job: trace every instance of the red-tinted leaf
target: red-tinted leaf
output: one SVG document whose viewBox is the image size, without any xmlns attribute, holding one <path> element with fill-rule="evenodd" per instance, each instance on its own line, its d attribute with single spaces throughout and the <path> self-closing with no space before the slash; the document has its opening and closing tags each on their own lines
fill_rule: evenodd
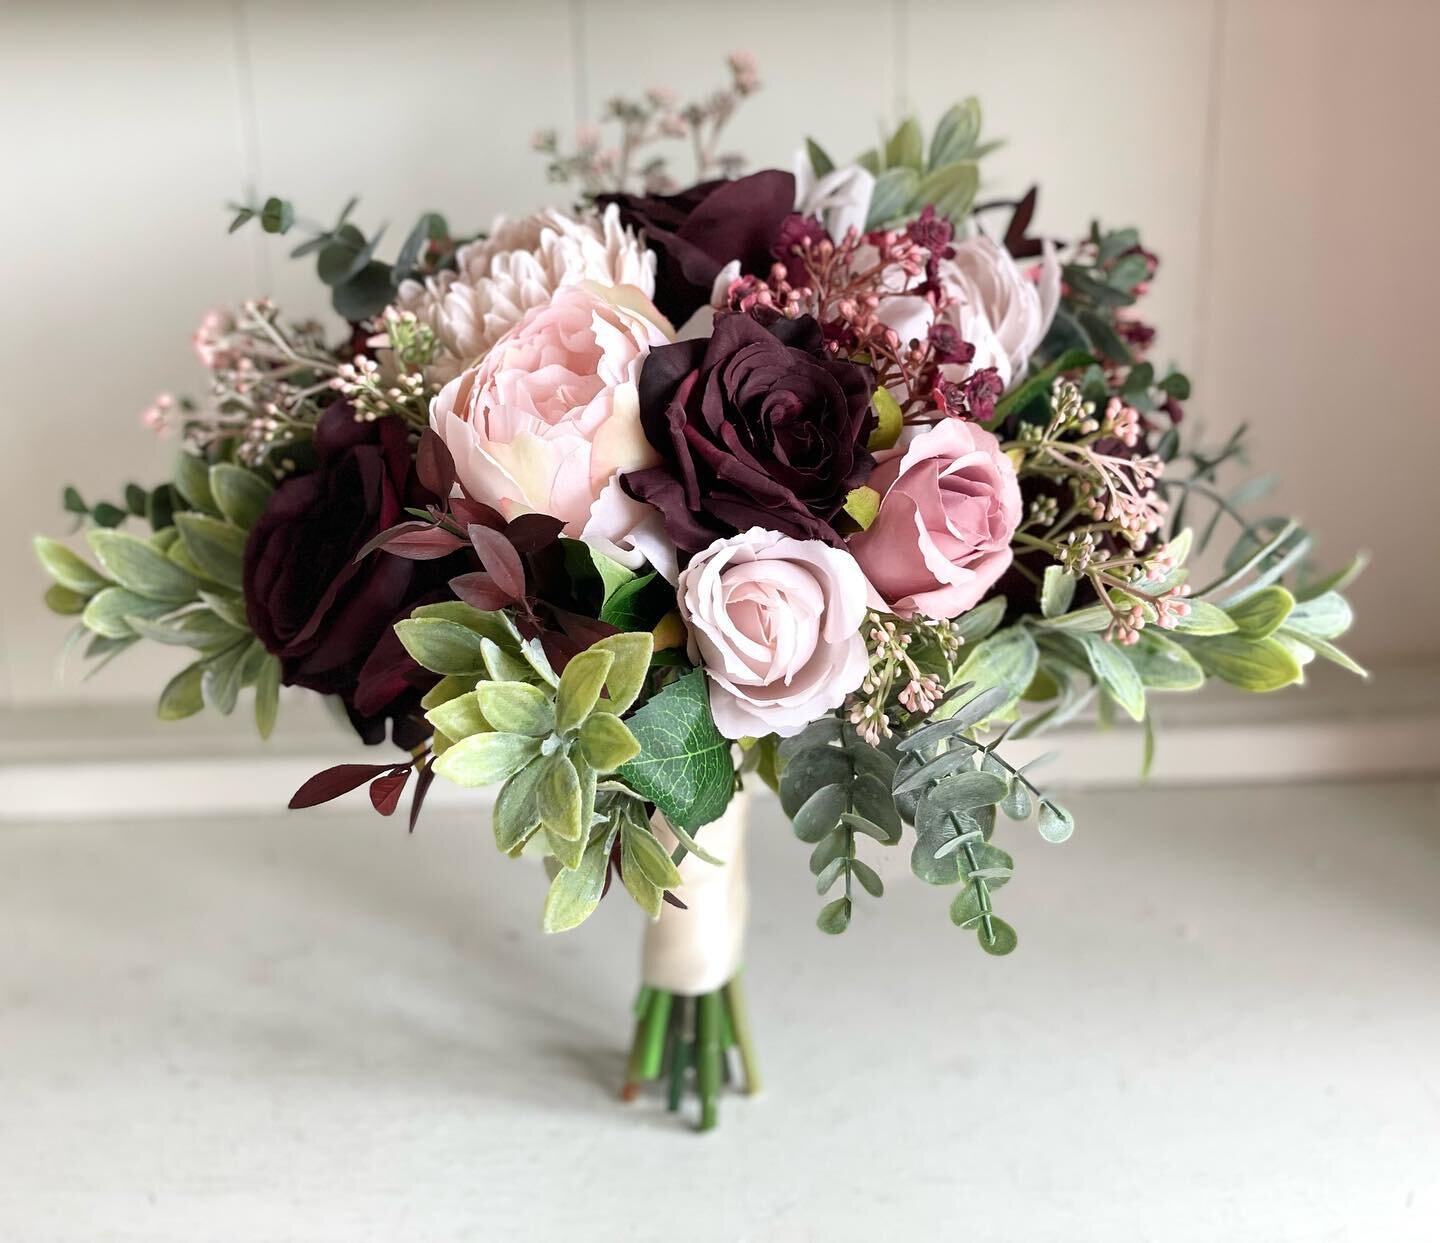
<svg viewBox="0 0 1440 1243">
<path fill-rule="evenodd" d="M 457 598 L 473 607 L 486 611 L 498 610 L 513 602 L 513 598 L 501 589 L 494 581 L 491 575 L 485 572 L 474 572 L 449 580 L 449 586 Z"/>
<path fill-rule="evenodd" d="M 456 470 L 452 455 L 442 437 L 432 428 L 426 428 L 421 435 L 417 451 L 416 469 L 419 480 L 434 496 L 444 499 L 449 497 L 456 479 Z"/>
<path fill-rule="evenodd" d="M 372 804 L 377 812 L 388 817 L 396 810 L 401 794 L 410 775 L 411 767 L 407 765 L 393 771 L 387 775 L 376 778 L 370 785 L 369 792 Z"/>
<path fill-rule="evenodd" d="M 1040 240 L 1026 236 L 1036 208 L 1038 188 L 1033 186 L 1017 203 L 1005 237 L 1005 247 L 1013 257 L 1018 259 L 1037 257 L 1043 253 L 1043 246 Z"/>
<path fill-rule="evenodd" d="M 516 550 L 502 533 L 481 525 L 470 525 L 468 529 L 468 535 L 485 568 L 490 573 L 498 587 L 507 593 L 511 600 L 523 599 L 525 592 L 525 577 L 523 565 Z"/>
<path fill-rule="evenodd" d="M 677 896 L 669 890 L 662 891 L 662 899 L 669 904 L 681 910 L 688 910 L 688 906 Z"/>
<path fill-rule="evenodd" d="M 504 533 L 514 548 L 521 554 L 534 553 L 554 542 L 564 529 L 564 521 L 548 514 L 532 513 L 522 515 L 512 520 L 507 526 Z"/>
<path fill-rule="evenodd" d="M 391 771 L 394 765 L 342 764 L 316 774 L 306 781 L 292 797 L 288 805 L 290 809 L 302 809 L 325 803 L 355 789 L 376 777 Z"/>
<path fill-rule="evenodd" d="M 361 548 L 353 560 L 358 562 L 375 550 L 383 548 L 388 552 L 410 559 L 419 560 L 437 559 L 464 545 L 463 541 L 453 534 L 427 522 L 415 520 L 398 524 L 376 535 Z"/>
<path fill-rule="evenodd" d="M 464 526 L 478 525 L 497 530 L 504 529 L 505 521 L 499 511 L 488 505 L 466 498 L 454 498 L 450 503 L 450 512 L 457 522 Z"/>
<path fill-rule="evenodd" d="M 414 833 L 424 801 L 435 776 L 432 764 L 427 761 L 420 767 L 415 789 L 412 796 L 409 818 L 409 832 Z"/>
</svg>

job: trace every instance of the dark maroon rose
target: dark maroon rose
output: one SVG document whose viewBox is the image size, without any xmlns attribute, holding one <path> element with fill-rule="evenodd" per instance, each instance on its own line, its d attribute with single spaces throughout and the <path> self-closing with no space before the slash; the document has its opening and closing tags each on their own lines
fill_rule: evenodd
<svg viewBox="0 0 1440 1243">
<path fill-rule="evenodd" d="M 639 385 L 641 420 L 647 438 L 664 459 L 661 465 L 626 474 L 622 481 L 627 493 L 659 510 L 669 536 L 683 552 L 696 553 L 718 538 L 756 525 L 800 538 L 842 543 L 831 523 L 851 490 L 866 481 L 875 463 L 865 444 L 873 424 L 871 401 L 873 374 L 868 368 L 827 356 L 815 318 L 778 319 L 766 326 L 741 313 L 718 315 L 710 339 L 684 341 L 652 350 L 643 364 Z"/>
<path fill-rule="evenodd" d="M 412 450 L 404 424 L 394 417 L 357 422 L 348 403 L 335 403 L 319 418 L 314 439 L 317 462 L 314 472 L 286 480 L 277 487 L 249 535 L 244 557 L 244 592 L 249 625 L 267 649 L 281 658 L 283 682 L 341 697 L 360 736 L 370 743 L 383 741 L 386 719 L 393 721 L 396 744 L 412 748 L 429 733 L 420 715 L 419 698 L 434 679 L 406 656 L 390 628 L 458 571 L 452 559 L 418 562 L 378 551 L 357 562 L 354 556 L 376 534 L 405 518 L 405 506 L 421 506 L 432 499 L 415 478 Z"/>
<path fill-rule="evenodd" d="M 794 209 L 795 185 L 791 173 L 768 169 L 734 181 L 719 180 L 700 183 L 674 195 L 611 194 L 598 196 L 598 205 L 618 204 L 622 222 L 643 232 L 647 246 L 658 255 L 655 305 L 678 327 L 710 299 L 714 281 L 726 264 L 739 259 L 742 273 L 758 275 L 768 274 L 781 225 Z"/>
</svg>

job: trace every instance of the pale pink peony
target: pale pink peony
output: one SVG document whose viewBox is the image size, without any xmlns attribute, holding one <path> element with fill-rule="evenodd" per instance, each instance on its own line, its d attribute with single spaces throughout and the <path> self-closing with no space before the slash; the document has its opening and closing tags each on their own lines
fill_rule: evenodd
<svg viewBox="0 0 1440 1243">
<path fill-rule="evenodd" d="M 847 544 L 873 587 L 896 613 L 906 618 L 918 613 L 938 620 L 956 617 L 978 604 L 1012 562 L 1010 541 L 1023 513 L 1021 497 L 1014 467 L 990 431 L 949 417 L 883 457 L 868 484 L 882 495 L 879 510 L 869 529 L 851 536 Z"/>
<path fill-rule="evenodd" d="M 620 224 L 618 208 L 610 207 L 603 214 L 576 219 L 552 209 L 518 221 L 497 221 L 489 237 L 459 248 L 454 271 L 445 270 L 421 281 L 405 280 L 399 288 L 394 310 L 412 313 L 435 334 L 439 352 L 424 372 L 431 381 L 442 385 L 476 363 L 533 308 L 547 304 L 557 289 L 583 281 L 636 287 L 648 298 L 654 294 L 655 258 L 632 231 Z"/>
<path fill-rule="evenodd" d="M 432 402 L 430 421 L 453 455 L 459 480 L 474 498 L 510 516 L 527 512 L 544 512 L 564 521 L 566 534 L 578 538 L 585 532 L 599 499 L 619 472 L 638 469 L 659 460 L 640 427 L 637 388 L 641 364 L 651 348 L 669 341 L 663 319 L 639 290 L 586 283 L 563 288 L 545 305 L 530 310 L 479 364 L 452 380 Z M 601 535 L 613 541 L 627 537 L 627 522 L 644 518 L 642 506 L 608 517 Z"/>
<path fill-rule="evenodd" d="M 1007 390 L 1023 376 L 1029 358 L 1044 338 L 1057 310 L 1060 294 L 1060 266 L 1052 244 L 1046 243 L 1036 281 L 1020 269 L 1006 249 L 986 237 L 976 236 L 957 242 L 953 259 L 939 263 L 939 282 L 950 303 L 940 314 L 976 351 L 970 364 L 947 364 L 941 369 L 947 379 L 958 381 L 981 369 L 994 367 Z M 932 304 L 920 295 L 908 295 L 883 300 L 877 314 L 903 341 L 925 340 L 936 317 Z"/>
<path fill-rule="evenodd" d="M 801 540 L 757 527 L 709 545 L 679 575 L 676 598 L 689 632 L 689 656 L 705 668 L 710 685 L 710 705 L 717 728 L 727 737 L 793 736 L 814 720 L 836 709 L 865 677 L 869 660 L 860 629 L 867 607 L 868 586 L 851 554 L 816 540 Z"/>
</svg>

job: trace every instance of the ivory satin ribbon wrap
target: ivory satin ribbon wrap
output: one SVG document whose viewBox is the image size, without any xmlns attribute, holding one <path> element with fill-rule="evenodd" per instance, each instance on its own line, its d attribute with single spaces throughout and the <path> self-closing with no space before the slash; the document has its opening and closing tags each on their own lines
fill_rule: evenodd
<svg viewBox="0 0 1440 1243">
<path fill-rule="evenodd" d="M 649 987 L 691 996 L 714 992 L 734 977 L 741 964 L 748 907 L 748 891 L 745 862 L 745 834 L 748 817 L 748 795 L 739 791 L 719 819 L 702 827 L 696 835 L 701 847 L 724 863 L 718 867 L 688 854 L 678 866 L 683 882 L 676 895 L 687 904 L 684 910 L 665 903 L 658 918 L 647 925 L 643 943 L 642 982 Z M 672 852 L 677 843 L 662 817 L 656 816 L 654 826 L 658 838 Z"/>
</svg>

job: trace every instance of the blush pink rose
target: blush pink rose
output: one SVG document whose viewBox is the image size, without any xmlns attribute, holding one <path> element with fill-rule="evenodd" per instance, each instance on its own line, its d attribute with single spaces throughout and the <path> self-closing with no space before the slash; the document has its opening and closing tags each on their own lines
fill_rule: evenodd
<svg viewBox="0 0 1440 1243">
<path fill-rule="evenodd" d="M 877 467 L 868 484 L 882 495 L 878 514 L 868 529 L 851 537 L 847 545 L 875 590 L 896 613 L 907 618 L 918 613 L 936 619 L 954 618 L 977 605 L 1012 562 L 1010 541 L 1022 515 L 1022 501 L 1014 468 L 990 431 L 951 417 L 922 432 Z"/>
<path fill-rule="evenodd" d="M 627 286 L 604 287 L 587 282 L 561 288 L 546 304 L 530 309 L 481 361 L 449 382 L 432 403 L 430 422 L 452 453 L 459 479 L 475 499 L 493 506 L 507 516 L 540 511 L 565 521 L 565 534 L 578 538 L 584 533 L 598 501 L 617 474 L 655 464 L 659 459 L 640 426 L 637 385 L 641 366 L 651 348 L 668 343 L 667 323 L 639 291 Z M 628 532 L 617 527 L 605 533 L 622 539 Z"/>
<path fill-rule="evenodd" d="M 866 611 L 868 587 L 852 555 L 817 540 L 802 540 L 757 527 L 709 545 L 678 575 L 678 606 L 688 628 L 690 657 L 704 667 L 709 681 L 711 712 L 719 731 L 728 738 L 795 735 L 809 723 L 837 708 L 865 677 L 869 660 L 860 629 Z"/>
</svg>

